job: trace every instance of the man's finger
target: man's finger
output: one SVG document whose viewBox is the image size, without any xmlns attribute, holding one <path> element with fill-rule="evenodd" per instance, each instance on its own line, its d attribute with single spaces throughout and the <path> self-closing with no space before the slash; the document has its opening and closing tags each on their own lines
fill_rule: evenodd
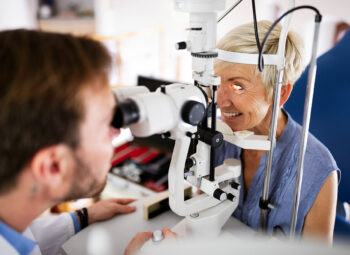
<svg viewBox="0 0 350 255">
<path fill-rule="evenodd" d="M 117 214 L 125 214 L 134 212 L 136 209 L 136 207 L 132 206 L 117 204 L 116 203 L 114 208 L 115 208 L 114 212 Z"/>
<path fill-rule="evenodd" d="M 153 233 L 151 232 L 142 232 L 138 233 L 135 237 L 135 242 L 139 244 L 140 246 L 140 247 L 147 241 L 151 238 L 152 238 Z"/>
<path fill-rule="evenodd" d="M 162 231 L 165 238 L 176 238 L 177 236 L 177 234 L 173 232 L 168 228 L 163 228 Z"/>
<path fill-rule="evenodd" d="M 138 233 L 131 241 L 128 245 L 126 249 L 124 254 L 127 255 L 134 255 L 144 244 L 146 242 L 152 237 L 152 232 L 140 232 L 142 233 Z"/>
<path fill-rule="evenodd" d="M 136 199 L 130 198 L 114 198 L 116 199 L 111 199 L 113 202 L 118 203 L 124 205 L 130 204 L 131 203 L 135 201 L 136 201 Z"/>
</svg>

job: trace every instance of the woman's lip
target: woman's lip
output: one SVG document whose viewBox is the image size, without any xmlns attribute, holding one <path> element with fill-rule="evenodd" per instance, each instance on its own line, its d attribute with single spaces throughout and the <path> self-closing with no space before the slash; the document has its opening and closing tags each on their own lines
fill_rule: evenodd
<svg viewBox="0 0 350 255">
<path fill-rule="evenodd" d="M 238 112 L 223 112 L 222 115 L 227 118 L 233 118 L 238 117 L 242 115 L 242 113 Z"/>
</svg>

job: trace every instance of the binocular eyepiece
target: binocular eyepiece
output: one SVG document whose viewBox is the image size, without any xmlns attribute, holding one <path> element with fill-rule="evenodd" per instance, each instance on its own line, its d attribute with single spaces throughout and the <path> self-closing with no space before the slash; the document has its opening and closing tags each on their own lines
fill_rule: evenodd
<svg viewBox="0 0 350 255">
<path fill-rule="evenodd" d="M 133 100 L 129 98 L 124 101 L 118 105 L 117 105 L 115 109 L 113 118 L 111 123 L 114 128 L 120 128 L 136 123 L 140 120 L 140 110 L 136 102 Z"/>
<path fill-rule="evenodd" d="M 178 126 L 187 125 L 196 126 L 206 117 L 206 100 L 201 90 L 194 86 L 189 86 L 181 84 L 172 84 L 167 86 L 165 91 L 157 90 L 156 92 L 142 91 L 138 91 L 142 88 L 133 88 L 129 90 L 139 90 L 134 93 L 127 90 L 122 90 L 115 93 L 116 97 L 117 103 L 111 125 L 116 128 L 130 127 L 132 134 L 137 137 L 144 137 L 156 134 L 165 133 L 172 130 Z"/>
</svg>

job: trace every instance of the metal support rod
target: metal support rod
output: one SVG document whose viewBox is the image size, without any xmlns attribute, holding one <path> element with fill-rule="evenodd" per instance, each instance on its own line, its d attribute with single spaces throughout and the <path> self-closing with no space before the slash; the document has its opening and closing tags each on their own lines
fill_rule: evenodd
<svg viewBox="0 0 350 255">
<path fill-rule="evenodd" d="M 220 16 L 217 22 L 218 23 L 224 19 L 230 12 L 240 4 L 243 0 L 239 0 L 237 1 L 227 10 Z"/>
<path fill-rule="evenodd" d="M 269 134 L 270 148 L 267 156 L 268 158 L 266 162 L 265 168 L 264 183 L 262 195 L 261 199 L 263 203 L 260 203 L 266 205 L 269 201 L 269 192 L 271 173 L 273 157 L 274 150 L 276 142 L 276 136 L 278 120 L 280 100 L 281 89 L 283 81 L 284 68 L 280 68 L 278 72 L 275 85 L 273 95 L 274 93 L 273 107 L 272 111 L 272 115 Z M 265 207 L 261 207 L 260 216 L 260 227 L 263 232 L 266 232 L 267 228 L 267 220 L 268 212 L 269 208 Z"/>
<path fill-rule="evenodd" d="M 211 111 L 211 131 L 214 132 L 216 131 L 216 111 L 217 109 L 215 100 L 216 96 L 216 92 L 217 88 L 216 86 L 212 86 L 212 92 Z M 209 179 L 210 181 L 214 181 L 215 179 L 215 164 L 214 166 L 215 160 L 215 154 L 216 150 L 214 146 L 211 146 L 210 149 L 210 170 Z"/>
<path fill-rule="evenodd" d="M 301 136 L 301 141 L 300 145 L 296 181 L 293 199 L 293 208 L 291 220 L 290 237 L 293 238 L 295 237 L 296 227 L 299 207 L 300 197 L 302 182 L 304 164 L 304 160 L 307 143 L 307 139 L 309 131 L 309 126 L 310 122 L 312 105 L 314 90 L 316 70 L 317 70 L 317 55 L 318 41 L 320 26 L 320 20 L 318 21 L 316 15 L 316 20 L 314 30 L 313 43 L 311 59 L 309 68 L 305 102 L 304 105 L 303 122 L 303 126 Z"/>
</svg>

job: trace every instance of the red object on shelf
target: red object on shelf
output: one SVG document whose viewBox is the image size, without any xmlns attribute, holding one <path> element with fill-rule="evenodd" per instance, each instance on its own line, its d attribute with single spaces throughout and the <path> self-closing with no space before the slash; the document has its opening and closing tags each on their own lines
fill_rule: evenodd
<svg viewBox="0 0 350 255">
<path fill-rule="evenodd" d="M 166 190 L 166 186 L 163 184 L 157 184 L 156 182 L 152 181 L 148 181 L 143 184 L 143 185 L 148 188 L 152 190 L 157 192 L 161 192 L 165 190 Z"/>
<path fill-rule="evenodd" d="M 137 163 L 142 164 L 146 164 L 159 155 L 159 151 L 155 149 L 151 148 L 148 148 L 130 144 L 131 143 L 127 143 L 118 147 L 114 149 L 114 155 L 112 159 L 112 167 L 113 167 L 123 162 L 128 159 L 134 160 Z"/>
<path fill-rule="evenodd" d="M 150 148 L 142 154 L 137 157 L 133 158 L 132 159 L 136 162 L 140 164 L 145 164 L 149 163 L 152 159 L 156 158 L 159 154 L 159 151 L 151 148 Z"/>
</svg>

